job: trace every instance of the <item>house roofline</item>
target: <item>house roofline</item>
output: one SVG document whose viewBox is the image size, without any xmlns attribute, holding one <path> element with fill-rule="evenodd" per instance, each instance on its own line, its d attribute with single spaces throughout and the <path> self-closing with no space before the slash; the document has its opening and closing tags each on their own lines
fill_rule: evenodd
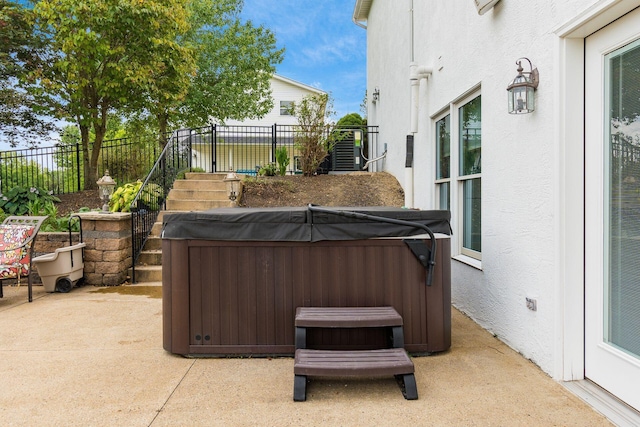
<svg viewBox="0 0 640 427">
<path fill-rule="evenodd" d="M 273 74 L 273 78 L 281 81 L 298 87 L 306 90 L 321 94 L 326 94 L 328 93 L 322 90 L 291 79 L 277 74 Z"/>
<path fill-rule="evenodd" d="M 368 21 L 368 16 L 373 0 L 356 0 L 353 14 L 352 19 L 355 24 L 365 29 L 368 27 L 362 23 Z"/>
</svg>

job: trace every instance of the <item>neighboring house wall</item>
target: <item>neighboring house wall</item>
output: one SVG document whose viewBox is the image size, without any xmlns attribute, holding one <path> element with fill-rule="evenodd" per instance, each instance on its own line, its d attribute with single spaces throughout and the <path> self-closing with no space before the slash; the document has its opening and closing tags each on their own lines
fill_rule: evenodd
<svg viewBox="0 0 640 427">
<path fill-rule="evenodd" d="M 472 0 L 454 0 L 441 2 L 357 0 L 356 13 L 364 3 L 367 14 L 353 17 L 367 26 L 367 93 L 379 88 L 379 99 L 368 104 L 369 124 L 379 126 L 379 146 L 371 148 L 370 157 L 389 148 L 383 169 L 395 175 L 412 198 L 412 207 L 429 209 L 441 207 L 436 184 L 436 122 L 450 112 L 452 119 L 460 107 L 479 94 L 481 98 L 482 126 L 481 191 L 481 259 L 462 255 L 463 182 L 452 178 L 451 202 L 453 234 L 452 294 L 453 304 L 555 378 L 568 380 L 582 378 L 584 369 L 583 316 L 583 155 L 582 148 L 583 38 L 635 7 L 631 1 L 585 0 L 542 2 L 502 1 L 483 15 L 478 14 Z M 536 93 L 536 112 L 525 115 L 508 115 L 506 87 L 516 75 L 516 59 L 527 56 L 540 71 L 540 84 Z M 412 170 L 405 168 L 406 135 L 411 134 L 411 87 L 409 78 L 411 61 L 432 71 L 428 78 L 420 80 L 418 121 Z M 452 170 L 457 169 L 457 142 L 451 139 Z M 527 309 L 525 297 L 537 298 L 537 312 Z M 451 133 L 458 131 L 452 122 Z"/>
<path fill-rule="evenodd" d="M 242 173 L 256 173 L 256 168 L 271 162 L 274 157 L 272 149 L 270 128 L 274 125 L 297 125 L 297 120 L 285 106 L 300 102 L 307 96 L 317 94 L 326 94 L 326 92 L 278 75 L 273 75 L 271 82 L 271 94 L 274 104 L 272 110 L 262 119 L 228 120 L 223 124 L 231 128 L 225 128 L 225 132 L 218 135 L 216 151 L 216 171 L 220 172 L 232 169 Z M 192 164 L 208 172 L 212 172 L 211 149 L 210 138 L 204 136 L 205 143 L 194 142 Z M 292 144 L 289 144 L 289 156 L 292 162 L 296 154 Z M 244 126 L 251 127 L 264 127 L 261 129 L 243 129 Z M 291 135 L 291 129 L 286 129 L 287 135 Z"/>
<path fill-rule="evenodd" d="M 325 94 L 326 92 L 308 85 L 301 83 L 279 75 L 273 75 L 271 82 L 271 95 L 274 102 L 273 109 L 264 117 L 260 119 L 248 119 L 241 121 L 229 119 L 224 123 L 227 125 L 261 126 L 270 126 L 274 124 L 283 125 L 292 125 L 297 124 L 295 117 L 289 114 L 281 114 L 281 102 L 299 102 L 306 96 L 316 94 Z"/>
</svg>

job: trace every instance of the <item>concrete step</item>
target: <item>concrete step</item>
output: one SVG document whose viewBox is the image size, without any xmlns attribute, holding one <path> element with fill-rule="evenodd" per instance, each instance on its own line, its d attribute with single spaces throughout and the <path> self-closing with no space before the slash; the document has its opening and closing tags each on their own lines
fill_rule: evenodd
<svg viewBox="0 0 640 427">
<path fill-rule="evenodd" d="M 226 185 L 223 181 L 215 180 L 188 180 L 176 180 L 173 186 L 173 190 L 213 190 L 226 191 Z"/>
<path fill-rule="evenodd" d="M 138 265 L 143 266 L 162 266 L 162 250 L 143 250 L 140 254 L 138 258 Z"/>
<path fill-rule="evenodd" d="M 175 210 L 170 210 L 166 209 L 168 210 L 163 210 L 158 213 L 158 216 L 156 220 L 157 222 L 162 223 L 165 215 L 167 215 L 184 212 L 185 211 Z"/>
<path fill-rule="evenodd" d="M 200 180 L 219 181 L 223 181 L 227 173 L 217 173 L 195 172 L 189 172 L 185 174 L 185 180 Z"/>
<path fill-rule="evenodd" d="M 215 190 L 193 189 L 179 189 L 173 188 L 170 192 L 167 200 L 191 200 L 195 199 L 204 200 L 219 200 L 221 201 L 228 200 L 228 198 L 226 190 Z"/>
<path fill-rule="evenodd" d="M 228 199 L 224 201 L 214 200 L 197 200 L 193 199 L 191 200 L 167 200 L 166 203 L 167 209 L 173 210 L 184 211 L 202 211 L 215 208 L 224 207 L 230 207 L 230 202 Z"/>
<path fill-rule="evenodd" d="M 175 213 L 206 210 L 218 207 L 230 207 L 230 202 L 227 197 L 226 186 L 223 180 L 227 173 L 214 174 L 210 173 L 189 173 L 185 175 L 185 179 L 175 181 L 173 188 L 169 193 L 166 202 L 166 209 L 160 212 L 142 251 L 139 256 L 136 268 L 136 283 L 157 283 L 162 281 L 162 241 L 160 237 L 164 216 Z"/>
<path fill-rule="evenodd" d="M 159 222 L 155 222 L 150 233 L 150 236 L 160 237 L 162 230 L 162 223 L 160 220 Z"/>
<path fill-rule="evenodd" d="M 135 270 L 136 279 L 136 283 L 139 284 L 149 282 L 162 282 L 162 266 L 146 266 L 136 265 Z M 130 278 L 134 272 L 129 271 Z"/>
<path fill-rule="evenodd" d="M 162 247 L 161 248 L 162 239 L 158 236 L 152 236 L 150 235 L 147 240 L 143 248 L 143 251 L 161 251 Z"/>
</svg>

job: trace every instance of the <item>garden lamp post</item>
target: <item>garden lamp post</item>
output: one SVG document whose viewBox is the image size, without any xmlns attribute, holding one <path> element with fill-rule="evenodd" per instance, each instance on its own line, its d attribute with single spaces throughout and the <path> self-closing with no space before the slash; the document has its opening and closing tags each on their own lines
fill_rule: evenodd
<svg viewBox="0 0 640 427">
<path fill-rule="evenodd" d="M 108 170 L 105 170 L 105 175 L 98 180 L 97 183 L 99 190 L 99 195 L 103 203 L 102 209 L 101 213 L 111 213 L 109 210 L 109 200 L 114 191 L 116 183 L 109 175 Z"/>
<path fill-rule="evenodd" d="M 240 185 L 240 179 L 236 173 L 232 169 L 230 171 L 223 180 L 226 184 L 227 194 L 230 201 L 234 202 L 238 199 L 239 195 Z"/>
</svg>

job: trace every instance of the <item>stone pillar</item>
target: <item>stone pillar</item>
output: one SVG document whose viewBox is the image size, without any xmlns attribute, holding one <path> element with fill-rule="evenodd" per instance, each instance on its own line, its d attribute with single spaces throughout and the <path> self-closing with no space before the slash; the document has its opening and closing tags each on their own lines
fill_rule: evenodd
<svg viewBox="0 0 640 427">
<path fill-rule="evenodd" d="M 117 213 L 103 214 L 96 212 L 79 213 L 82 220 L 83 240 L 86 244 L 85 251 L 85 265 L 84 269 L 85 283 L 89 285 L 102 286 L 117 286 L 128 280 L 128 272 L 132 265 L 131 213 Z"/>
</svg>

